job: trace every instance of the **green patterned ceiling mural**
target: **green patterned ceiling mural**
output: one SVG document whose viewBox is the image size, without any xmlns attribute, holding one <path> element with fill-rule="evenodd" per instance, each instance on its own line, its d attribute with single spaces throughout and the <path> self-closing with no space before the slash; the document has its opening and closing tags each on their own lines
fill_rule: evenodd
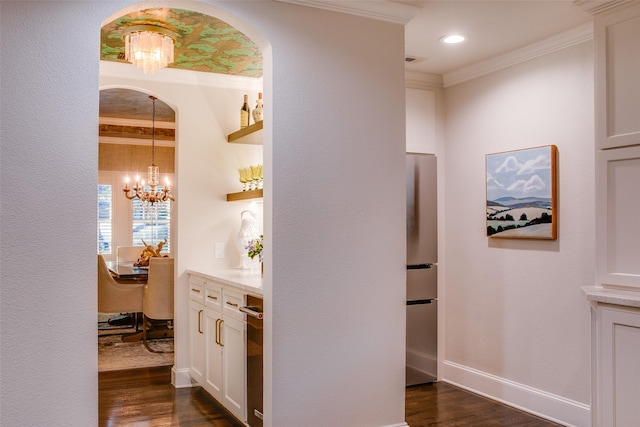
<svg viewBox="0 0 640 427">
<path fill-rule="evenodd" d="M 127 28 L 136 25 L 157 25 L 177 34 L 175 46 L 175 61 L 168 68 L 252 77 L 262 77 L 262 55 L 257 45 L 245 35 L 225 22 L 214 17 L 191 11 L 180 9 L 158 8 L 137 11 L 116 19 L 103 27 L 101 33 L 101 60 L 124 62 L 124 41 L 122 37 Z"/>
</svg>

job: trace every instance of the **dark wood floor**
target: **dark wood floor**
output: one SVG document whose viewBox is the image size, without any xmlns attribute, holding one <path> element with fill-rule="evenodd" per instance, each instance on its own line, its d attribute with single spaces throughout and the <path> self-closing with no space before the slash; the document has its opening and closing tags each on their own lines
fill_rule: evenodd
<svg viewBox="0 0 640 427">
<path fill-rule="evenodd" d="M 207 426 L 222 427 L 239 427 L 243 426 L 201 388 L 174 389 L 170 383 L 170 367 L 157 367 L 99 373 L 99 426 L 133 426 L 166 427 L 170 426 L 189 427 Z M 558 425 L 498 403 L 442 382 L 425 385 L 408 387 L 406 395 L 406 422 L 412 427 L 435 426 L 474 426 L 546 427 Z"/>
<path fill-rule="evenodd" d="M 176 389 L 170 384 L 171 374 L 169 366 L 104 372 L 99 372 L 99 427 L 125 426 L 166 427 L 170 426 L 191 427 L 207 426 L 222 427 L 243 427 L 244 425 L 240 423 L 200 387 Z"/>
<path fill-rule="evenodd" d="M 408 387 L 406 392 L 405 405 L 406 422 L 412 427 L 437 426 L 466 426 L 471 427 L 490 426 L 529 427 L 544 427 L 559 426 L 559 424 L 553 423 L 514 408 L 483 397 L 443 382 L 438 382 L 429 384 Z"/>
</svg>

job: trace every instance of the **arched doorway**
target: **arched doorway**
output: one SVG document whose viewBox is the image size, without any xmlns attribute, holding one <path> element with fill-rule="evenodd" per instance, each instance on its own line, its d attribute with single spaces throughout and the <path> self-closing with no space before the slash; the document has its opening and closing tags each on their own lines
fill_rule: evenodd
<svg viewBox="0 0 640 427">
<path fill-rule="evenodd" d="M 175 112 L 169 105 L 145 92 L 130 88 L 113 87 L 100 89 L 98 177 L 98 252 L 110 266 L 116 265 L 131 266 L 142 253 L 146 243 L 155 246 L 162 242 L 162 256 L 173 256 L 173 231 L 175 226 L 171 213 L 174 207 L 170 201 L 155 203 L 152 208 L 137 198 L 130 200 L 124 196 L 122 189 L 129 178 L 135 183 L 145 178 L 147 167 L 153 163 L 159 167 L 161 182 L 157 190 L 163 190 L 165 182 L 175 186 Z M 99 292 L 98 323 L 98 372 L 173 364 L 173 353 L 153 353 L 146 351 L 140 340 L 141 315 L 134 313 L 104 313 L 101 309 L 100 299 L 105 297 Z M 156 325 L 155 335 L 165 350 L 173 348 L 173 336 L 165 323 Z M 108 306 L 117 308 L 117 304 L 107 303 Z M 132 255 L 122 256 L 127 250 Z"/>
<path fill-rule="evenodd" d="M 102 39 L 102 56 L 100 78 L 101 87 L 134 87 L 154 94 L 172 106 L 176 112 L 176 184 L 172 251 L 176 259 L 175 296 L 175 313 L 178 318 L 185 318 L 188 313 L 187 269 L 213 265 L 217 267 L 234 265 L 238 260 L 238 254 L 234 252 L 235 239 L 241 211 L 247 209 L 243 203 L 229 204 L 223 196 L 240 186 L 237 169 L 242 166 L 263 162 L 262 147 L 236 147 L 229 149 L 225 136 L 239 128 L 238 117 L 243 95 L 248 94 L 252 102 L 263 89 L 261 47 L 266 45 L 257 32 L 244 22 L 226 12 L 205 4 L 193 2 L 188 4 L 189 10 L 172 8 L 175 4 L 185 8 L 185 3 L 166 2 L 158 9 L 140 9 L 141 3 L 121 11 L 104 21 Z M 178 34 L 175 65 L 148 76 L 123 61 L 117 46 L 112 45 L 122 26 L 144 23 L 140 21 L 164 25 L 174 25 L 173 31 Z M 178 322 L 175 331 L 175 362 L 173 383 L 178 387 L 190 386 L 188 366 L 188 343 L 185 322 Z M 218 67 L 212 58 L 203 58 L 207 52 L 223 51 L 227 53 L 216 59 L 226 67 Z M 228 43 L 226 48 L 211 48 L 211 42 L 220 35 L 221 42 Z M 213 253 L 214 243 L 216 248 L 220 245 L 224 248 L 222 258 Z M 193 41 L 194 34 L 200 32 L 201 41 Z M 242 46 L 228 47 L 239 41 Z M 260 46 L 251 40 L 260 39 Z"/>
</svg>

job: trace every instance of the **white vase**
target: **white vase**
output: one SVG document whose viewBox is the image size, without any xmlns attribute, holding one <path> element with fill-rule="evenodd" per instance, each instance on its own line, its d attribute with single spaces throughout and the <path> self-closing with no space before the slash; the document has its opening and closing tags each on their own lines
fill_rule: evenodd
<svg viewBox="0 0 640 427">
<path fill-rule="evenodd" d="M 249 210 L 241 211 L 241 220 L 240 229 L 237 235 L 237 248 L 240 254 L 240 268 L 245 269 L 251 269 L 253 262 L 248 256 L 246 247 L 251 240 L 259 238 L 260 233 L 256 214 Z"/>
</svg>

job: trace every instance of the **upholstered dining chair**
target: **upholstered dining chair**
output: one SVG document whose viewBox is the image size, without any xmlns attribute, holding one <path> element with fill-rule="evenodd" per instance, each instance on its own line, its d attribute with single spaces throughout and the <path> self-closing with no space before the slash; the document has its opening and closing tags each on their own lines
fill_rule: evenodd
<svg viewBox="0 0 640 427">
<path fill-rule="evenodd" d="M 138 260 L 144 249 L 144 246 L 117 246 L 117 262 L 135 262 Z"/>
<path fill-rule="evenodd" d="M 146 349 L 151 352 L 158 353 L 171 353 L 174 351 L 162 351 L 150 348 L 147 338 L 147 332 L 151 325 L 149 320 L 164 321 L 172 321 L 174 317 L 174 258 L 170 257 L 153 257 L 149 259 L 149 271 L 147 283 L 144 287 L 143 294 L 143 342 Z"/>
<path fill-rule="evenodd" d="M 137 283 L 125 284 L 117 282 L 112 276 L 102 255 L 97 255 L 98 285 L 98 313 L 135 313 L 142 312 L 143 304 L 143 283 Z"/>
</svg>

